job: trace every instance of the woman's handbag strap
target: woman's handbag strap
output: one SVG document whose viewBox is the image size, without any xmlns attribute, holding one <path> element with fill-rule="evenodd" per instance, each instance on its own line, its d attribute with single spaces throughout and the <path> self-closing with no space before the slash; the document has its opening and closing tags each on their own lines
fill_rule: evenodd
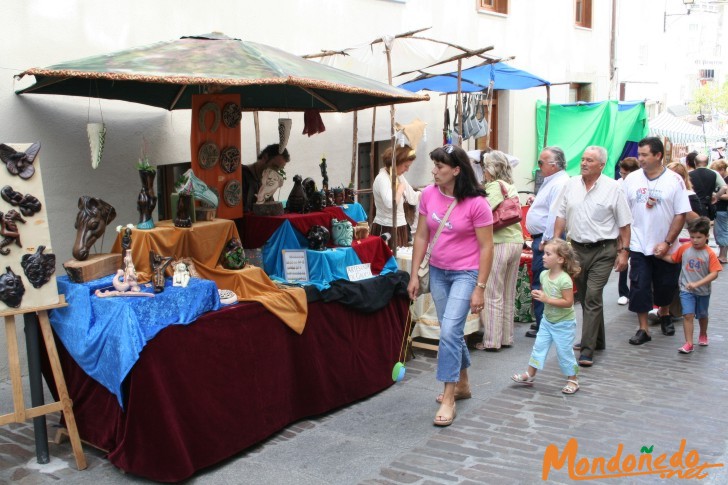
<svg viewBox="0 0 728 485">
<path fill-rule="evenodd" d="M 440 223 L 439 227 L 434 236 L 431 244 L 429 245 L 424 258 L 420 265 L 421 269 L 422 268 L 426 267 L 429 263 L 431 252 L 435 245 L 439 236 L 443 229 L 446 223 L 449 216 L 457 203 L 457 200 L 455 200 L 449 205 L 448 209 Z"/>
</svg>

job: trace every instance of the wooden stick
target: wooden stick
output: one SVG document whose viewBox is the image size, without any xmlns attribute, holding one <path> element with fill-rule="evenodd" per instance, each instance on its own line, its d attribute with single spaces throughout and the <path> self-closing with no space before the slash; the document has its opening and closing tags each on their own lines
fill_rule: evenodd
<svg viewBox="0 0 728 485">
<path fill-rule="evenodd" d="M 548 146 L 547 142 L 548 136 L 549 121 L 550 113 L 550 86 L 546 85 L 547 94 L 546 115 L 545 119 L 544 138 L 544 147 Z"/>
<path fill-rule="evenodd" d="M 396 198 L 397 168 L 396 145 L 396 140 L 394 136 L 395 112 L 395 108 L 393 104 L 390 107 L 390 131 L 392 154 L 392 164 L 390 168 L 391 197 L 392 203 L 392 227 L 391 242 L 390 246 L 395 257 L 396 257 L 398 244 L 397 237 L 397 207 Z M 386 54 L 388 73 L 388 79 L 389 85 L 392 85 L 392 76 L 391 53 L 390 47 L 385 44 L 386 48 Z"/>
<path fill-rule="evenodd" d="M 462 94 L 461 90 L 462 80 L 462 59 L 458 59 L 458 70 L 457 89 L 457 93 L 456 114 L 459 124 L 457 145 L 462 146 L 463 125 L 462 114 Z"/>
<path fill-rule="evenodd" d="M 353 116 L 353 130 L 352 153 L 351 171 L 350 184 L 351 188 L 357 187 L 355 180 L 357 172 L 358 144 L 358 111 L 354 111 Z"/>
<path fill-rule="evenodd" d="M 256 157 L 261 152 L 260 145 L 260 135 L 259 116 L 258 111 L 254 111 L 253 113 L 254 127 L 255 133 L 256 153 Z"/>
<path fill-rule="evenodd" d="M 5 315 L 6 342 L 8 354 L 9 366 L 9 373 L 11 377 L 13 394 L 14 412 L 14 418 L 15 422 L 21 423 L 26 420 L 20 366 L 16 331 L 15 326 L 15 315 Z"/>
<path fill-rule="evenodd" d="M 374 164 L 375 150 L 375 137 L 376 115 L 377 108 L 375 107 L 373 108 L 372 117 L 371 140 L 370 145 L 370 188 L 372 188 L 375 176 L 374 172 L 375 162 Z M 374 213 L 374 199 L 373 194 L 370 198 L 369 209 L 369 218 L 372 218 L 372 214 Z"/>
</svg>

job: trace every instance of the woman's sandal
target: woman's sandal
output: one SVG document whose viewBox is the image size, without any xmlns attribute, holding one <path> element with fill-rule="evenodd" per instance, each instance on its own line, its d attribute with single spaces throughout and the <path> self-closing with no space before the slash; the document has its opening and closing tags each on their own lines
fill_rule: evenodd
<svg viewBox="0 0 728 485">
<path fill-rule="evenodd" d="M 469 399 L 473 396 L 469 387 L 465 390 L 461 390 L 456 387 L 454 395 L 454 398 L 456 401 L 459 400 Z M 441 404 L 444 396 L 441 392 L 436 398 L 436 403 Z"/>
<path fill-rule="evenodd" d="M 567 394 L 572 394 L 576 393 L 579 389 L 579 386 L 578 381 L 574 380 L 567 380 L 567 385 L 562 388 L 562 393 Z"/>
<path fill-rule="evenodd" d="M 531 376 L 527 373 L 519 373 L 511 376 L 511 378 L 514 382 L 530 386 L 533 385 L 534 379 L 535 381 L 535 376 Z"/>
<path fill-rule="evenodd" d="M 442 404 L 435 417 L 433 424 L 436 426 L 444 427 L 448 426 L 452 424 L 456 416 L 456 407 L 453 403 L 452 407 Z M 443 408 L 451 408 L 451 415 L 442 414 Z"/>
</svg>

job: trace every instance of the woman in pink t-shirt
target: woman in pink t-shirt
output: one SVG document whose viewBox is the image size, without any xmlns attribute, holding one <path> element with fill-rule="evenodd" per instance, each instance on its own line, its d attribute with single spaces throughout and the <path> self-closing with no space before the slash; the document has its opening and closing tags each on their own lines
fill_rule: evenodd
<svg viewBox="0 0 728 485">
<path fill-rule="evenodd" d="M 483 189 L 478 183 L 466 152 L 457 146 L 448 145 L 431 151 L 430 156 L 435 165 L 432 171 L 435 183 L 423 190 L 419 207 L 419 220 L 414 240 L 411 275 L 408 290 L 411 299 L 418 297 L 419 281 L 417 269 L 424 258 L 426 251 L 451 204 L 455 204 L 431 253 L 430 266 L 430 288 L 440 324 L 440 339 L 436 379 L 444 383 L 444 391 L 436 398 L 441 405 L 434 420 L 436 426 L 449 426 L 456 416 L 455 400 L 471 397 L 467 369 L 470 365 L 470 357 L 464 336 L 464 326 L 468 312 L 478 314 L 484 308 L 484 292 L 493 257 L 492 214 Z"/>
</svg>

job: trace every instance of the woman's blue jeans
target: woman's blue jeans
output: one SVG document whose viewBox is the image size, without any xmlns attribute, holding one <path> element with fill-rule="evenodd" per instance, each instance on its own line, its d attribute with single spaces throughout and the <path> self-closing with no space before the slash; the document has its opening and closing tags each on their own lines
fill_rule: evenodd
<svg viewBox="0 0 728 485">
<path fill-rule="evenodd" d="M 464 328 L 467 316 L 470 310 L 471 297 L 477 281 L 478 270 L 444 270 L 430 265 L 430 285 L 431 295 L 435 305 L 440 326 L 440 337 L 436 377 L 439 382 L 458 382 L 461 370 L 470 367 L 470 355 L 464 337 Z"/>
</svg>

